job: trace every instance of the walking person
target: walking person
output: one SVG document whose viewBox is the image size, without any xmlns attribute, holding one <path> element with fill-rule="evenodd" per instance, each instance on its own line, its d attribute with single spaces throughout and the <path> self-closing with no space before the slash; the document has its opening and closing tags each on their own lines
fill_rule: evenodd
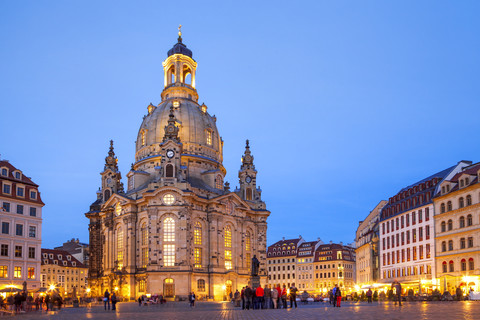
<svg viewBox="0 0 480 320">
<path fill-rule="evenodd" d="M 264 308 L 266 309 L 270 309 L 271 307 L 271 290 L 266 284 L 264 287 Z"/>
<path fill-rule="evenodd" d="M 240 307 L 240 292 L 237 290 L 239 289 L 237 289 L 234 295 L 235 307 Z"/>
<path fill-rule="evenodd" d="M 112 310 L 116 310 L 117 297 L 114 291 L 111 296 L 111 298 Z"/>
<path fill-rule="evenodd" d="M 402 306 L 402 295 L 401 297 L 402 292 L 402 288 L 400 282 L 397 281 L 395 288 L 396 288 L 396 292 L 397 298 L 399 302 L 399 306 Z"/>
<path fill-rule="evenodd" d="M 108 310 L 110 310 L 110 294 L 108 290 L 109 289 L 106 289 L 104 295 L 103 302 L 104 300 L 104 309 L 107 310 L 107 306 L 108 306 Z"/>
<path fill-rule="evenodd" d="M 328 294 L 329 296 L 329 304 L 332 305 L 333 303 L 333 298 L 334 298 L 333 294 L 333 290 L 329 290 Z"/>
<path fill-rule="evenodd" d="M 372 303 L 372 294 L 373 294 L 371 289 L 369 289 L 366 294 L 367 298 L 367 303 Z"/>
<path fill-rule="evenodd" d="M 245 310 L 245 294 L 244 296 L 245 291 L 245 287 L 243 287 L 241 291 L 241 292 L 240 296 L 241 294 L 242 306 L 242 310 Z"/>
<path fill-rule="evenodd" d="M 277 290 L 278 295 L 277 300 L 277 309 L 280 309 L 281 307 L 281 302 L 282 288 L 281 290 L 280 285 L 277 285 L 277 288 L 274 290 Z"/>
<path fill-rule="evenodd" d="M 297 308 L 297 304 L 296 299 L 298 289 L 296 288 L 294 284 L 293 283 L 290 289 L 290 308 L 293 308 L 293 304 L 295 304 L 295 308 Z"/>
<path fill-rule="evenodd" d="M 278 297 L 278 290 L 275 288 L 271 290 L 271 297 L 273 304 L 273 309 L 277 309 Z"/>
<path fill-rule="evenodd" d="M 338 288 L 338 287 L 337 283 L 333 289 L 332 288 L 332 293 L 333 307 L 336 307 L 337 300 L 336 297 L 336 292 Z"/>
<path fill-rule="evenodd" d="M 283 285 L 282 293 L 281 297 L 284 310 L 285 309 L 287 309 L 287 294 L 286 285 Z"/>
<path fill-rule="evenodd" d="M 194 293 L 195 292 L 191 292 L 190 296 L 189 294 L 190 307 L 194 307 L 195 306 L 195 302 L 196 296 Z"/>
<path fill-rule="evenodd" d="M 336 307 L 341 307 L 341 301 L 342 297 L 340 288 L 338 286 L 335 292 Z"/>
</svg>

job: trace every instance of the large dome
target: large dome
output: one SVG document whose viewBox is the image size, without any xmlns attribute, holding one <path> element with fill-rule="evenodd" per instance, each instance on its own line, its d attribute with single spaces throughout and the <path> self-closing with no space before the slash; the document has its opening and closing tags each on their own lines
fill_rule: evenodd
<svg viewBox="0 0 480 320">
<path fill-rule="evenodd" d="M 216 119 L 209 115 L 204 105 L 200 106 L 195 102 L 191 100 L 183 98 L 177 98 L 173 99 L 169 99 L 161 103 L 157 107 L 149 106 L 149 113 L 144 119 L 139 130 L 136 143 L 136 163 L 146 157 L 153 156 L 155 153 L 151 147 L 159 145 L 163 140 L 165 133 L 164 129 L 167 123 L 172 105 L 179 130 L 179 135 L 180 141 L 183 145 L 183 153 L 186 154 L 199 156 L 208 158 L 220 163 L 223 161 L 222 150 L 222 142 L 216 126 Z"/>
</svg>

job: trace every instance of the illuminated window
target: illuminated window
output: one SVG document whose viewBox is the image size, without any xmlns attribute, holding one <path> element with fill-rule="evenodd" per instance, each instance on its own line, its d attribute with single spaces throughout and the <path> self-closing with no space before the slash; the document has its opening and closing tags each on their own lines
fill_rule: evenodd
<svg viewBox="0 0 480 320">
<path fill-rule="evenodd" d="M 148 248 L 142 248 L 141 250 L 141 254 L 142 266 L 143 268 L 147 268 L 146 267 L 148 263 Z"/>
<path fill-rule="evenodd" d="M 215 183 L 216 183 L 216 188 L 218 189 L 222 189 L 223 187 L 223 180 L 221 175 L 217 175 Z"/>
<path fill-rule="evenodd" d="M 21 278 L 22 276 L 22 268 L 20 267 L 14 267 L 14 278 Z"/>
<path fill-rule="evenodd" d="M 200 248 L 194 248 L 194 260 L 195 268 L 201 268 L 202 266 L 202 249 Z"/>
<path fill-rule="evenodd" d="M 175 201 L 175 197 L 171 194 L 165 194 L 163 197 L 163 202 L 167 205 L 172 205 Z"/>
<path fill-rule="evenodd" d="M 117 265 L 118 269 L 124 268 L 123 267 L 123 263 L 124 251 L 123 253 L 124 247 L 124 236 L 122 228 L 118 228 L 117 231 L 117 242 L 116 240 L 117 248 Z"/>
<path fill-rule="evenodd" d="M 141 230 L 141 244 L 142 246 L 146 246 L 148 242 L 148 231 L 145 221 L 142 225 Z"/>
<path fill-rule="evenodd" d="M 118 217 L 121 213 L 122 208 L 119 202 L 118 201 L 115 207 L 115 212 Z"/>
<path fill-rule="evenodd" d="M 246 254 L 246 260 L 247 268 L 250 273 L 251 270 L 251 254 L 252 253 L 248 252 Z"/>
<path fill-rule="evenodd" d="M 194 228 L 194 244 L 197 245 L 202 245 L 202 227 L 200 223 L 198 222 L 196 222 Z"/>
<path fill-rule="evenodd" d="M 175 264 L 175 245 L 171 244 L 165 244 L 163 249 L 164 261 L 164 266 L 174 266 Z"/>
<path fill-rule="evenodd" d="M 170 217 L 169 217 L 164 220 L 164 236 L 163 241 L 166 242 L 174 242 L 175 240 L 175 221 Z"/>
<path fill-rule="evenodd" d="M 206 133 L 206 141 L 207 145 L 212 145 L 212 132 L 209 130 L 207 130 Z"/>
<path fill-rule="evenodd" d="M 245 249 L 246 251 L 250 251 L 251 249 L 251 236 L 249 231 L 247 231 L 246 236 L 245 245 Z"/>
<path fill-rule="evenodd" d="M 225 252 L 225 267 L 228 271 L 232 269 L 232 253 L 231 249 L 232 243 L 232 234 L 230 226 L 226 226 L 224 230 Z"/>
<path fill-rule="evenodd" d="M 201 279 L 200 278 L 197 282 L 197 291 L 201 292 L 205 292 L 205 280 Z"/>
<path fill-rule="evenodd" d="M 8 267 L 6 266 L 0 266 L 0 278 L 7 278 L 8 276 Z"/>
<path fill-rule="evenodd" d="M 145 280 L 140 280 L 139 283 L 139 292 L 145 292 L 146 287 L 145 284 Z"/>
<path fill-rule="evenodd" d="M 28 279 L 35 279 L 35 269 L 33 267 L 29 267 L 28 270 Z"/>
<path fill-rule="evenodd" d="M 141 136 L 141 140 L 142 146 L 145 146 L 146 144 L 146 132 L 144 131 L 142 131 Z"/>
</svg>

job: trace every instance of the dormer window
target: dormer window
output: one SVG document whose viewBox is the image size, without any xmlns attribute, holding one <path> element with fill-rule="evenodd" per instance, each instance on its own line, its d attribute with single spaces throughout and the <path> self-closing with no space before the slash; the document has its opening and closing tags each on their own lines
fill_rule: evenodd
<svg viewBox="0 0 480 320">
<path fill-rule="evenodd" d="M 74 266 L 76 266 L 76 262 L 72 262 L 72 266 L 76 267 Z"/>
<path fill-rule="evenodd" d="M 30 191 L 30 199 L 35 200 L 37 198 L 37 194 L 36 191 Z"/>
<path fill-rule="evenodd" d="M 469 184 L 469 179 L 467 176 L 465 179 L 465 186 L 468 186 Z"/>
<path fill-rule="evenodd" d="M 49 254 L 49 258 L 52 259 L 53 259 L 53 254 Z"/>
<path fill-rule="evenodd" d="M 17 171 L 16 173 L 15 171 L 15 178 L 17 179 L 21 179 L 21 173 Z"/>
<path fill-rule="evenodd" d="M 54 260 L 54 264 L 57 265 L 58 265 L 58 260 Z"/>
<path fill-rule="evenodd" d="M 63 261 L 63 265 L 66 266 L 67 266 L 67 261 Z"/>
<path fill-rule="evenodd" d="M 59 254 L 57 256 L 59 260 L 62 260 L 62 256 L 63 255 Z"/>
<path fill-rule="evenodd" d="M 4 176 L 8 176 L 8 169 L 6 168 L 2 168 L 1 171 L 1 175 Z"/>
<path fill-rule="evenodd" d="M 43 255 L 44 258 L 47 258 L 48 256 L 47 252 L 46 254 L 45 252 Z"/>
<path fill-rule="evenodd" d="M 48 264 L 48 260 L 46 259 L 44 259 L 44 264 L 47 265 Z"/>
<path fill-rule="evenodd" d="M 460 181 L 460 187 L 463 187 L 464 185 L 464 181 L 462 178 Z"/>
<path fill-rule="evenodd" d="M 67 257 L 68 262 L 69 261 L 71 261 L 71 256 L 69 254 Z"/>
<path fill-rule="evenodd" d="M 449 192 L 450 190 L 450 185 L 446 185 L 446 191 Z"/>
</svg>

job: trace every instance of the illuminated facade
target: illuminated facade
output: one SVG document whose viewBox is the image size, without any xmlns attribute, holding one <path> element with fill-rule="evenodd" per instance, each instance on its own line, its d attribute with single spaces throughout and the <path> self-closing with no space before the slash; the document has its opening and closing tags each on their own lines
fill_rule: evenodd
<svg viewBox="0 0 480 320">
<path fill-rule="evenodd" d="M 300 236 L 298 239 L 289 239 L 285 240 L 285 238 L 268 247 L 267 255 L 268 275 L 267 283 L 272 287 L 283 286 L 284 284 L 288 288 L 296 282 L 296 259 L 298 246 L 306 241 Z"/>
<path fill-rule="evenodd" d="M 167 59 L 163 63 L 165 88 L 161 94 L 162 102 L 156 106 L 150 104 L 139 130 L 136 142 L 135 161 L 127 174 L 128 184 L 125 192 L 112 144 L 102 174 L 102 184 L 95 201 L 86 215 L 90 220 L 90 275 L 89 282 L 93 293 L 99 295 L 105 290 L 117 287 L 121 296 L 133 299 L 143 294 L 163 294 L 166 298 L 185 297 L 193 290 L 197 296 L 220 300 L 249 283 L 251 260 L 255 254 L 260 262 L 260 275 L 262 284 L 266 282 L 266 241 L 267 219 L 270 214 L 261 198 L 261 190 L 256 183 L 256 171 L 248 140 L 238 175 L 240 187 L 231 192 L 228 182 L 224 182 L 226 171 L 223 165 L 223 141 L 216 127 L 216 117 L 209 114 L 205 104 L 199 105 L 196 87 L 196 63 L 192 57 L 192 52 L 183 44 L 180 33 L 178 41 L 168 53 Z"/>
<path fill-rule="evenodd" d="M 0 241 L 0 289 L 11 286 L 22 289 L 25 281 L 29 290 L 40 289 L 41 244 L 42 210 L 43 204 L 37 185 L 21 171 L 5 160 L 0 160 L 0 222 L 1 226 Z"/>
<path fill-rule="evenodd" d="M 369 214 L 366 219 L 360 222 L 356 234 L 356 284 L 360 287 L 372 285 L 379 281 L 379 228 L 380 210 L 384 207 L 387 202 L 383 199 Z"/>
<path fill-rule="evenodd" d="M 443 181 L 440 186 L 440 194 L 434 198 L 435 214 L 436 268 L 438 284 L 442 291 L 449 291 L 453 294 L 458 286 L 467 293 L 470 288 L 477 292 L 480 288 L 480 185 L 479 181 L 480 175 L 480 163 L 463 167 L 463 170 L 450 179 Z"/>
<path fill-rule="evenodd" d="M 434 221 L 433 217 L 434 213 L 433 198 L 439 191 L 440 183 L 445 179 L 449 179 L 466 166 L 467 162 L 459 162 L 458 164 L 435 174 L 403 189 L 394 196 L 390 198 L 388 203 L 382 208 L 380 216 L 380 274 L 381 282 L 389 284 L 394 281 L 400 281 L 405 289 L 411 288 L 417 291 L 423 286 L 425 290 L 431 290 L 436 284 L 435 280 Z"/>
</svg>

